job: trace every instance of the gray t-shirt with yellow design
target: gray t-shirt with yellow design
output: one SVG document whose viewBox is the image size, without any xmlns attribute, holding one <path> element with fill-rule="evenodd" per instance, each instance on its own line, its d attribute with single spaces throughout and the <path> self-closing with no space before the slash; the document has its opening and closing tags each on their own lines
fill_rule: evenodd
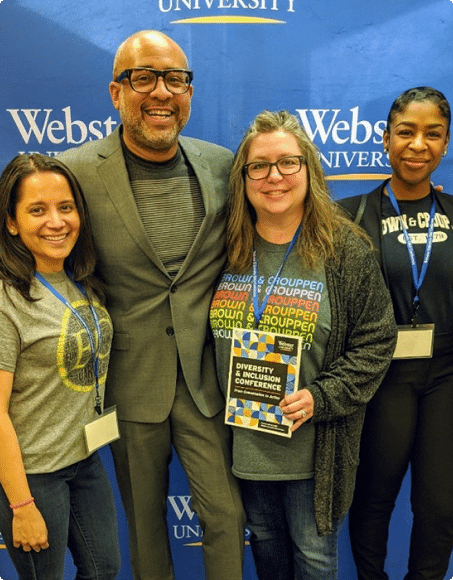
<svg viewBox="0 0 453 580">
<path fill-rule="evenodd" d="M 70 309 L 39 282 L 34 280 L 30 294 L 38 301 L 29 302 L 13 289 L 0 282 L 0 368 L 15 374 L 10 402 L 9 413 L 19 441 L 26 473 L 43 473 L 52 472 L 77 462 L 87 457 L 83 428 L 86 423 L 96 418 L 95 403 L 95 380 L 92 354 L 88 333 Z M 88 301 L 64 272 L 44 275 L 46 279 L 72 306 L 86 322 L 97 346 L 98 334 Z M 95 302 L 93 306 L 97 315 L 101 332 L 99 356 L 99 394 L 103 397 L 112 337 L 112 326 L 110 318 L 105 308 Z"/>
</svg>

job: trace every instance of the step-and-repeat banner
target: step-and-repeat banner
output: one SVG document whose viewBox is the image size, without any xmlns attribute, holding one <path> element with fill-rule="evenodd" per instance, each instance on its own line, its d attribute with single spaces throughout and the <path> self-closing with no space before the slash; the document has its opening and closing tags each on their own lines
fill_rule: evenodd
<svg viewBox="0 0 453 580">
<path fill-rule="evenodd" d="M 411 86 L 430 85 L 442 91 L 453 104 L 453 4 L 452 0 L 382 0 L 378 1 L 345 0 L 0 0 L 0 171 L 16 153 L 38 151 L 52 155 L 86 141 L 106 137 L 119 123 L 118 115 L 111 105 L 108 89 L 115 50 L 125 37 L 147 27 L 163 31 L 182 46 L 194 71 L 194 92 L 191 118 L 184 133 L 235 149 L 253 117 L 263 109 L 287 109 L 294 113 L 319 148 L 333 194 L 336 198 L 369 191 L 390 171 L 381 141 L 389 106 L 398 94 Z M 201 548 L 202 534 L 196 515 L 192 512 L 187 482 L 176 459 L 171 465 L 171 485 L 168 500 L 169 529 L 178 580 L 201 580 L 203 576 Z M 399 580 L 405 575 L 411 516 L 409 504 L 409 482 L 406 478 L 392 522 L 387 565 L 390 580 Z M 130 580 L 126 525 L 115 482 L 109 450 L 102 452 L 118 501 L 123 561 L 119 580 Z M 354 570 L 345 526 L 340 537 L 340 580 L 354 579 Z M 433 177 L 448 191 L 453 191 L 453 155 L 450 151 Z M 17 579 L 0 536 L 0 577 L 4 580 Z M 250 551 L 247 547 L 244 579 L 256 579 Z M 68 558 L 67 579 L 72 578 L 74 569 Z M 447 577 L 453 577 L 453 565 Z"/>
</svg>

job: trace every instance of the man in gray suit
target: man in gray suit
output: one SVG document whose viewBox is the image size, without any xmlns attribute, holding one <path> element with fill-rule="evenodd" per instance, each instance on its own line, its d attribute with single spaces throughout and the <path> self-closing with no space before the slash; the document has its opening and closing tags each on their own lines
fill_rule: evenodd
<svg viewBox="0 0 453 580">
<path fill-rule="evenodd" d="M 109 86 L 113 105 L 119 112 L 123 124 L 109 136 L 63 153 L 59 158 L 77 175 L 88 202 L 99 258 L 99 269 L 110 295 L 109 309 L 115 330 L 106 390 L 106 406 L 116 404 L 120 423 L 121 439 L 112 445 L 117 477 L 128 520 L 132 566 L 135 580 L 170 580 L 174 578 L 166 522 L 166 502 L 168 490 L 168 467 L 174 447 L 189 480 L 192 502 L 203 529 L 203 552 L 207 580 L 241 580 L 244 539 L 244 517 L 238 489 L 231 471 L 228 431 L 222 420 L 224 403 L 217 384 L 212 346 L 207 329 L 209 306 L 215 281 L 224 264 L 225 220 L 228 175 L 232 160 L 231 151 L 206 142 L 179 136 L 188 119 L 193 88 L 185 54 L 174 41 L 157 31 L 142 31 L 126 39 L 115 55 L 113 79 Z"/>
</svg>

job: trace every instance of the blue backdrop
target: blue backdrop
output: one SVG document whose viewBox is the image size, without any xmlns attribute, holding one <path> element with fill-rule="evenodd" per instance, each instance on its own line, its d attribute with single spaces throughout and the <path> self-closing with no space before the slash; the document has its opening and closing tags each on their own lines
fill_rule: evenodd
<svg viewBox="0 0 453 580">
<path fill-rule="evenodd" d="M 139 29 L 154 28 L 167 33 L 185 49 L 194 72 L 194 93 L 191 118 L 184 133 L 235 149 L 251 120 L 260 110 L 286 108 L 296 114 L 319 148 L 334 198 L 371 190 L 390 170 L 382 150 L 382 135 L 389 106 L 398 94 L 409 87 L 428 84 L 442 90 L 453 104 L 453 4 L 451 0 L 382 0 L 373 3 L 360 0 L 134 0 L 0 0 L 0 171 L 17 152 L 38 151 L 52 155 L 88 140 L 101 138 L 113 130 L 120 120 L 111 104 L 108 91 L 114 51 L 125 38 Z M 198 580 L 202 579 L 201 534 L 197 519 L 190 508 L 190 498 L 183 470 L 175 459 L 171 467 L 171 486 L 168 500 L 169 528 L 178 580 Z M 411 519 L 406 478 L 392 522 L 387 569 L 391 580 L 400 580 L 405 574 Z M 118 497 L 109 450 L 101 452 L 113 483 L 118 503 L 123 559 L 120 580 L 131 580 L 124 515 Z M 340 580 L 355 578 L 345 525 L 340 538 Z M 453 156 L 450 152 L 435 174 L 435 181 L 451 191 Z M 4 580 L 17 579 L 0 538 L 0 577 Z M 255 580 L 250 551 L 247 547 L 244 579 Z M 67 578 L 73 577 L 73 568 L 69 564 Z M 453 578 L 453 565 L 446 578 Z"/>
</svg>

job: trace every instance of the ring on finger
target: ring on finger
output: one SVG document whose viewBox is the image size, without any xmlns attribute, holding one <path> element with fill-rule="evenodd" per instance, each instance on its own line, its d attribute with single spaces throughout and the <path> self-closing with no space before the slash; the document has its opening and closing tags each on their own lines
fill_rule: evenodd
<svg viewBox="0 0 453 580">
<path fill-rule="evenodd" d="M 301 412 L 301 418 L 306 418 L 307 414 L 308 413 L 304 410 L 299 411 Z"/>
</svg>

